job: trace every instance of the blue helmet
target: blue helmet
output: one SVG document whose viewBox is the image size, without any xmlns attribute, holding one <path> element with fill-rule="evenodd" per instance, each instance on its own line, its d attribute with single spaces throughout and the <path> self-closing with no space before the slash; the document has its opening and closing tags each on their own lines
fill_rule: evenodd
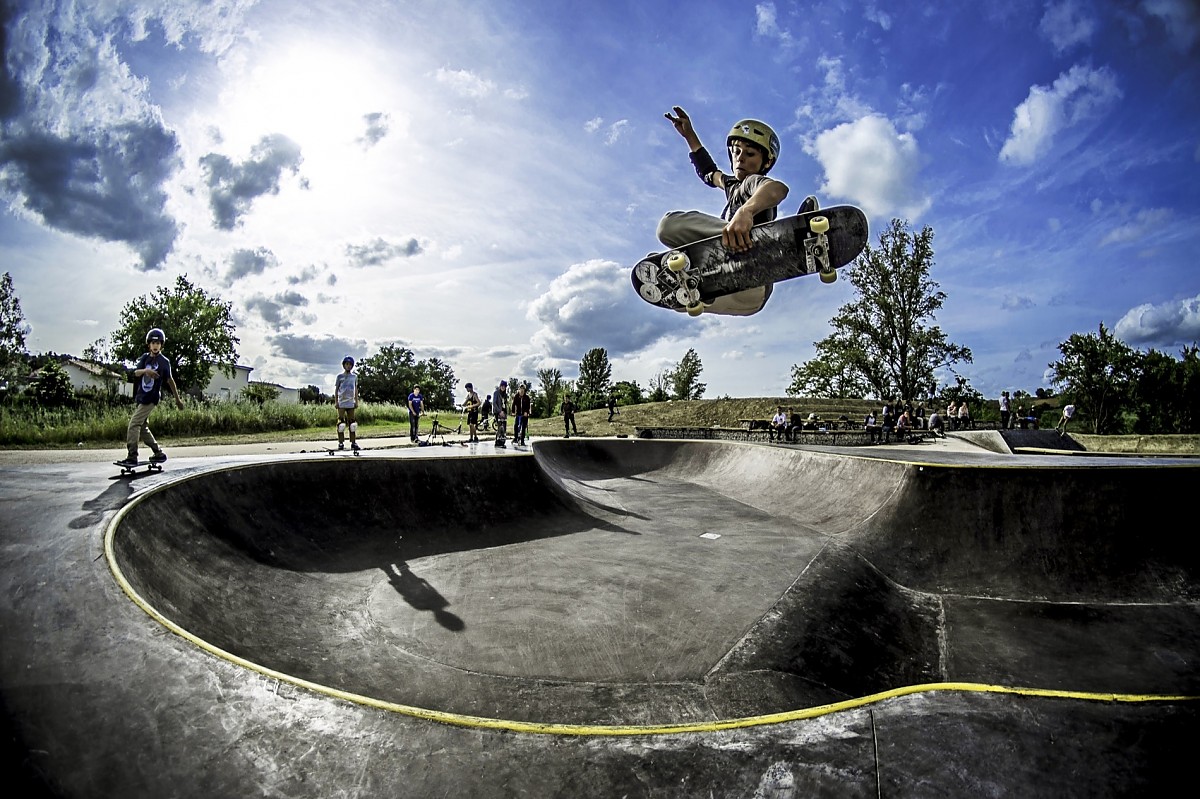
<svg viewBox="0 0 1200 799">
<path fill-rule="evenodd" d="M 146 343 L 148 344 L 152 341 L 157 341 L 161 344 L 165 344 L 165 334 L 161 328 L 153 328 L 146 334 Z"/>
<path fill-rule="evenodd" d="M 353 366 L 355 362 L 354 358 L 348 355 L 343 358 L 342 363 L 344 364 L 348 362 Z"/>
</svg>

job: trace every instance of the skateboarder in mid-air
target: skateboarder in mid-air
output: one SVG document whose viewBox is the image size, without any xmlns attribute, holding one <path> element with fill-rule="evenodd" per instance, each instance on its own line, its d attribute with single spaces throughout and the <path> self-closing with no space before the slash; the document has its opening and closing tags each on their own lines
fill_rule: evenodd
<svg viewBox="0 0 1200 799">
<path fill-rule="evenodd" d="M 161 353 L 165 342 L 165 333 L 159 328 L 153 328 L 147 333 L 146 342 L 149 351 L 140 357 L 132 373 L 136 386 L 134 399 L 135 407 L 127 429 L 127 457 L 116 464 L 125 467 L 139 466 L 138 449 L 139 439 L 153 451 L 149 460 L 150 464 L 159 464 L 168 459 L 148 426 L 148 418 L 161 400 L 162 385 L 166 385 L 174 397 L 177 407 L 182 409 L 183 405 L 177 386 L 173 378 L 171 362 Z"/>
<path fill-rule="evenodd" d="M 707 185 L 725 191 L 727 202 L 721 216 L 717 217 L 698 211 L 673 211 L 666 214 L 659 223 L 657 233 L 659 240 L 669 248 L 678 248 L 709 237 L 720 236 L 725 247 L 733 252 L 745 252 L 753 246 L 750 232 L 753 225 L 775 220 L 778 214 L 778 207 L 788 194 L 787 185 L 766 176 L 779 158 L 780 142 L 772 128 L 759 120 L 742 119 L 732 127 L 726 141 L 732 175 L 723 173 L 702 144 L 687 113 L 679 106 L 664 115 L 689 146 L 691 160 L 700 179 Z M 702 298 L 708 312 L 730 315 L 750 315 L 762 309 L 771 293 L 772 284 L 713 298 Z M 798 214 L 818 210 L 819 205 L 815 197 L 809 195 L 801 204 Z"/>
</svg>

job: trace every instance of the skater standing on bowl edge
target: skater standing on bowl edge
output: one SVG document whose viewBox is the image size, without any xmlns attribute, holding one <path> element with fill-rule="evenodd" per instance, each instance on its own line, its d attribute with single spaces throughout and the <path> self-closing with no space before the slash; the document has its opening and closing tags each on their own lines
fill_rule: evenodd
<svg viewBox="0 0 1200 799">
<path fill-rule="evenodd" d="M 161 353 L 165 342 L 165 333 L 159 328 L 153 328 L 146 334 L 146 342 L 149 352 L 142 355 L 132 373 L 137 385 L 134 398 L 135 407 L 127 428 L 127 457 L 119 464 L 131 466 L 138 465 L 138 447 L 139 439 L 153 451 L 149 462 L 160 463 L 168 459 L 148 426 L 148 418 L 161 400 L 161 391 L 164 384 L 169 388 L 179 409 L 184 407 L 176 384 L 173 378 L 171 362 Z"/>
<path fill-rule="evenodd" d="M 494 415 L 495 435 L 495 447 L 506 448 L 507 428 L 507 407 L 508 403 L 507 386 L 507 380 L 501 380 L 492 395 L 492 402 Z"/>
<path fill-rule="evenodd" d="M 415 386 L 413 390 L 407 397 L 407 404 L 409 413 L 410 433 L 410 439 L 413 443 L 417 443 L 419 439 L 419 419 L 422 413 L 423 399 L 421 395 L 421 390 L 419 386 Z"/>
<path fill-rule="evenodd" d="M 766 176 L 777 162 L 780 151 L 779 138 L 770 126 L 756 119 L 743 119 L 734 124 L 726 140 L 732 175 L 721 172 L 695 132 L 690 117 L 680 106 L 674 106 L 674 116 L 669 112 L 664 115 L 689 146 L 690 158 L 700 178 L 707 186 L 724 190 L 727 202 L 720 218 L 698 211 L 670 211 L 658 222 L 657 237 L 667 247 L 678 248 L 709 237 L 720 236 L 725 247 L 734 252 L 745 252 L 753 246 L 750 231 L 754 225 L 775 220 L 779 206 L 789 192 L 787 185 Z M 771 293 L 772 285 L 766 285 L 715 298 L 701 298 L 707 306 L 706 311 L 730 315 L 750 315 L 762 309 Z M 798 213 L 818 210 L 819 204 L 814 196 L 807 196 L 801 205 Z"/>
<path fill-rule="evenodd" d="M 336 376 L 334 392 L 338 419 L 337 431 L 338 437 L 338 450 L 344 449 L 345 434 L 348 430 L 352 450 L 358 452 L 360 448 L 356 441 L 357 422 L 355 418 L 358 401 L 357 376 L 353 371 L 355 360 L 348 354 L 342 361 L 343 372 Z"/>
</svg>

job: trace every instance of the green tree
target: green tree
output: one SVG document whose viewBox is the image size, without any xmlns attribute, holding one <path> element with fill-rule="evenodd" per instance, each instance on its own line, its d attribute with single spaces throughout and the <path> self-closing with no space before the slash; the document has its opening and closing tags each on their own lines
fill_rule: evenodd
<svg viewBox="0 0 1200 799">
<path fill-rule="evenodd" d="M 381 348 L 380 352 L 358 363 L 358 381 L 360 400 L 367 402 L 387 402 L 405 405 L 409 394 L 415 386 L 421 386 L 426 410 L 446 410 L 454 407 L 454 388 L 456 379 L 450 366 L 436 357 L 425 360 L 418 360 L 413 352 L 407 348 L 392 343 Z"/>
<path fill-rule="evenodd" d="M 426 408 L 432 410 L 449 410 L 454 408 L 454 389 L 457 382 L 452 368 L 440 359 L 436 357 L 418 362 L 419 378 L 417 384 L 421 386 Z"/>
<path fill-rule="evenodd" d="M 383 346 L 377 354 L 359 361 L 357 367 L 359 396 L 363 402 L 387 402 L 404 405 L 413 386 L 419 384 L 421 379 L 415 354 L 407 348 L 393 344 Z"/>
<path fill-rule="evenodd" d="M 249 401 L 260 405 L 277 400 L 280 395 L 280 390 L 274 386 L 259 382 L 251 382 L 241 392 L 243 398 Z"/>
<path fill-rule="evenodd" d="M 927 226 L 914 236 L 905 222 L 895 218 L 881 235 L 878 249 L 868 245 L 847 273 L 855 291 L 855 299 L 841 307 L 830 323 L 834 332 L 816 345 L 819 360 L 827 361 L 825 367 L 793 367 L 793 385 L 799 390 L 807 387 L 805 379 L 827 375 L 835 389 L 840 385 L 831 378 L 839 374 L 846 391 L 856 393 L 863 381 L 878 398 L 910 399 L 932 395 L 936 388 L 935 369 L 961 361 L 972 362 L 971 350 L 949 342 L 941 328 L 931 322 L 947 297 L 929 275 L 933 266 L 932 229 Z"/>
<path fill-rule="evenodd" d="M 318 386 L 310 384 L 304 388 L 299 389 L 298 393 L 301 404 L 319 404 L 322 400 L 322 393 Z"/>
<path fill-rule="evenodd" d="M 698 379 L 703 370 L 702 362 L 695 350 L 690 348 L 681 360 L 670 370 L 666 374 L 666 380 L 669 385 L 672 399 L 681 400 L 690 400 L 701 399 L 706 389 L 706 383 L 700 383 Z"/>
<path fill-rule="evenodd" d="M 1101 322 L 1097 334 L 1073 334 L 1058 347 L 1063 357 L 1049 365 L 1052 371 L 1051 381 L 1054 385 L 1063 387 L 1063 393 L 1080 406 L 1084 416 L 1092 421 L 1092 432 L 1097 434 L 1123 432 L 1122 412 L 1130 407 L 1143 356 L 1115 337 Z"/>
<path fill-rule="evenodd" d="M 663 402 L 672 398 L 668 389 L 668 380 L 666 372 L 658 372 L 651 380 L 650 385 L 651 391 L 647 398 L 649 402 Z"/>
<path fill-rule="evenodd" d="M 23 314 L 10 273 L 6 272 L 0 278 L 0 380 L 17 377 L 23 371 L 26 354 L 26 337 L 30 331 Z"/>
<path fill-rule="evenodd" d="M 862 399 L 871 390 L 864 377 L 843 354 L 841 349 L 830 338 L 816 343 L 817 357 L 801 365 L 792 365 L 791 382 L 786 390 L 789 396 L 853 399 Z"/>
<path fill-rule="evenodd" d="M 1143 356 L 1133 389 L 1136 418 L 1134 433 L 1194 433 L 1200 431 L 1200 359 L 1197 346 L 1184 347 L 1179 360 L 1152 349 Z"/>
<path fill-rule="evenodd" d="M 612 369 L 608 359 L 607 351 L 603 348 L 593 348 L 586 353 L 580 364 L 579 375 L 576 384 L 578 395 L 575 400 L 581 410 L 598 408 L 605 405 L 610 391 Z"/>
<path fill-rule="evenodd" d="M 541 368 L 536 371 L 536 375 L 540 388 L 538 394 L 541 402 L 534 405 L 535 413 L 544 419 L 555 415 L 564 386 L 562 372 L 556 368 Z"/>
<path fill-rule="evenodd" d="M 612 388 L 612 395 L 616 397 L 618 404 L 625 406 L 641 404 L 645 401 L 643 391 L 639 385 L 634 381 L 617 381 Z"/>
<path fill-rule="evenodd" d="M 173 289 L 158 287 L 153 294 L 137 298 L 126 305 L 121 313 L 121 327 L 110 336 L 112 357 L 131 365 L 147 350 L 145 338 L 149 330 L 158 327 L 166 333 L 164 352 L 172 362 L 174 379 L 182 392 L 198 395 L 208 386 L 214 367 L 231 377 L 238 358 L 236 347 L 240 340 L 235 333 L 230 304 L 195 286 L 184 276 L 177 277 Z"/>
<path fill-rule="evenodd" d="M 41 366 L 36 377 L 32 382 L 30 390 L 37 403 L 44 407 L 58 407 L 69 404 L 74 398 L 74 392 L 70 379 L 62 365 L 57 359 L 50 359 Z"/>
</svg>

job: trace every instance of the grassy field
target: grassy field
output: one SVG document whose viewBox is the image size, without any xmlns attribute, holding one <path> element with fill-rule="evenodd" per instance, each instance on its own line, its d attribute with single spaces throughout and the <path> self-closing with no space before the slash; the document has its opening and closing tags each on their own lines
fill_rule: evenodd
<svg viewBox="0 0 1200 799">
<path fill-rule="evenodd" d="M 173 446 L 324 440 L 335 439 L 336 415 L 332 405 L 228 403 L 186 407 L 182 412 L 164 401 L 151 418 L 151 428 Z M 829 420 L 844 414 L 857 421 L 879 403 L 862 400 L 823 400 L 767 397 L 660 402 L 621 407 L 610 423 L 606 408 L 578 412 L 575 419 L 581 436 L 634 436 L 637 427 L 738 427 L 741 419 L 769 419 L 780 404 L 788 411 L 806 415 L 813 412 Z M 0 407 L 0 447 L 7 449 L 110 448 L 124 441 L 130 410 L 126 405 L 98 410 L 19 413 Z M 1071 432 L 1090 451 L 1158 453 L 1200 453 L 1200 436 L 1086 436 L 1078 427 Z M 407 411 L 400 405 L 366 403 L 358 409 L 359 436 L 365 439 L 408 436 Z M 562 417 L 530 420 L 531 436 L 562 436 Z M 429 413 L 421 419 L 421 433 L 428 433 L 434 418 L 452 430 L 465 420 L 458 412 Z M 1043 410 L 1043 422 L 1053 426 L 1058 414 L 1056 409 Z"/>
</svg>

